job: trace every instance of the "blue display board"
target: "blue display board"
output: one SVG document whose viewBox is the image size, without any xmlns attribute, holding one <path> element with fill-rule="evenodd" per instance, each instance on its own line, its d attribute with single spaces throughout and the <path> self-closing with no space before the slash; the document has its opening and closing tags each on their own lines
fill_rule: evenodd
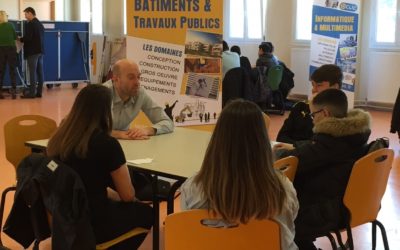
<svg viewBox="0 0 400 250">
<path fill-rule="evenodd" d="M 59 83 L 70 82 L 89 81 L 90 64 L 89 63 L 89 22 L 65 22 L 43 21 L 43 24 L 45 28 L 45 38 L 44 40 L 45 46 L 44 65 L 45 83 Z"/>
</svg>

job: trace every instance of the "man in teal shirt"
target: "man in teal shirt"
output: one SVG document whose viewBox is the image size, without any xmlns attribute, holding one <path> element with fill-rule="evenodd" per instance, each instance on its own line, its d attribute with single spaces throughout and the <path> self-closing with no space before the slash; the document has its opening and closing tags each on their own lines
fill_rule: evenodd
<svg viewBox="0 0 400 250">
<path fill-rule="evenodd" d="M 0 35 L 1 33 L 0 40 L 0 99 L 4 99 L 4 96 L 2 94 L 3 81 L 6 69 L 7 63 L 9 67 L 10 78 L 12 86 L 11 93 L 12 99 L 16 99 L 16 76 L 15 72 L 17 56 L 15 40 L 17 38 L 15 30 L 12 24 L 8 22 L 7 15 L 5 11 L 0 11 Z"/>
</svg>

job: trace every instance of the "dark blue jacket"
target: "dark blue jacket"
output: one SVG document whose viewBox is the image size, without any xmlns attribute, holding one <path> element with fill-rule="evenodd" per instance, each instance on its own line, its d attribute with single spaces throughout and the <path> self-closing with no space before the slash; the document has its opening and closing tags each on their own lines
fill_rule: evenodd
<svg viewBox="0 0 400 250">
<path fill-rule="evenodd" d="M 24 44 L 24 57 L 26 58 L 32 55 L 39 54 L 44 54 L 44 27 L 40 21 L 36 18 L 35 18 L 30 21 L 25 23 L 25 30 L 24 35 L 21 39 L 21 42 L 25 43 Z"/>
<path fill-rule="evenodd" d="M 24 158 L 17 168 L 17 188 L 14 202 L 9 216 L 4 226 L 4 232 L 19 243 L 26 248 L 30 246 L 34 240 L 42 241 L 52 235 L 52 248 L 59 250 L 86 250 L 95 249 L 95 239 L 90 222 L 90 216 L 86 194 L 84 186 L 77 173 L 71 168 L 57 161 L 57 162 L 41 154 L 33 154 Z M 51 232 L 47 216 L 47 210 L 52 215 Z"/>
</svg>

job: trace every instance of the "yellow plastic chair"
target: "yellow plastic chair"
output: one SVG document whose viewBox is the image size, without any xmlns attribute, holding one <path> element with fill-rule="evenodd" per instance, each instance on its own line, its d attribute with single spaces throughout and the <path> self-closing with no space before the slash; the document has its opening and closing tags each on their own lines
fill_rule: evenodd
<svg viewBox="0 0 400 250">
<path fill-rule="evenodd" d="M 393 160 L 394 154 L 393 150 L 385 148 L 383 148 L 368 154 L 360 159 L 354 164 L 347 186 L 343 200 L 344 204 L 349 211 L 349 219 L 346 226 L 348 241 L 348 246 L 350 249 L 354 249 L 354 247 L 351 228 L 370 222 L 372 225 L 372 249 L 376 249 L 376 227 L 380 227 L 385 250 L 389 249 L 387 237 L 385 229 L 382 223 L 377 220 L 377 218 L 381 205 L 381 201 L 386 189 L 387 184 Z M 340 230 L 336 230 L 335 233 L 338 237 L 339 244 L 343 247 L 339 231 Z"/>
<path fill-rule="evenodd" d="M 278 160 L 274 162 L 274 168 L 278 169 L 284 173 L 288 178 L 289 180 L 293 182 L 294 179 L 296 174 L 298 163 L 298 158 L 294 156 L 289 156 Z"/>
<path fill-rule="evenodd" d="M 209 214 L 207 210 L 190 210 L 173 214 L 166 217 L 165 224 L 165 250 L 205 250 L 235 250 L 250 249 L 254 250 L 261 249 L 277 250 L 280 249 L 280 228 L 277 222 L 270 220 L 252 220 L 245 224 L 228 225 L 224 227 L 223 222 Z"/>
<path fill-rule="evenodd" d="M 5 151 L 6 159 L 14 166 L 15 170 L 22 159 L 31 153 L 30 149 L 23 144 L 27 141 L 33 140 L 48 139 L 57 128 L 56 122 L 49 118 L 38 115 L 22 115 L 9 120 L 4 126 Z M 15 185 L 7 188 L 2 192 L 0 211 L 0 227 L 2 226 L 4 209 L 5 202 L 7 193 L 11 191 L 15 191 Z M 0 239 L 0 244 L 2 247 L 1 237 Z"/>
</svg>

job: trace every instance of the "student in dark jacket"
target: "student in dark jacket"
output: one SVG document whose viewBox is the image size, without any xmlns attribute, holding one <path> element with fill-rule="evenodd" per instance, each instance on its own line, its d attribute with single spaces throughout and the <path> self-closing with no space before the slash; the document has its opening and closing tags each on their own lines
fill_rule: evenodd
<svg viewBox="0 0 400 250">
<path fill-rule="evenodd" d="M 87 192 L 92 224 L 97 244 L 113 239 L 137 227 L 150 229 L 153 224 L 153 209 L 146 204 L 137 201 L 122 148 L 118 141 L 111 136 L 112 122 L 111 104 L 112 98 L 111 91 L 103 85 L 92 84 L 82 89 L 78 95 L 69 113 L 53 136 L 49 139 L 47 150 L 48 156 L 59 159 L 74 169 L 81 178 Z M 138 249 L 147 234 L 142 234 L 124 241 L 114 246 L 110 250 Z"/>
<path fill-rule="evenodd" d="M 346 214 L 342 201 L 347 184 L 354 162 L 364 155 L 370 132 L 370 117 L 368 113 L 358 109 L 347 112 L 348 105 L 346 96 L 343 91 L 335 89 L 328 89 L 318 94 L 311 102 L 310 108 L 314 124 L 314 135 L 312 140 L 295 148 L 289 144 L 277 144 L 274 148 L 275 152 L 280 151 L 280 158 L 292 155 L 300 158 L 294 182 L 300 205 L 300 210 L 295 222 L 296 226 L 296 235 L 295 240 L 300 250 L 316 249 L 312 242 L 316 237 L 322 235 L 332 229 L 342 225 Z"/>
<path fill-rule="evenodd" d="M 33 98 L 42 96 L 42 91 L 44 79 L 43 66 L 44 42 L 44 27 L 40 21 L 36 18 L 36 14 L 35 10 L 31 7 L 27 7 L 24 11 L 25 17 L 27 21 L 25 28 L 24 36 L 19 38 L 24 44 L 24 56 L 27 61 L 29 70 L 29 75 L 30 89 L 20 98 Z"/>
<path fill-rule="evenodd" d="M 271 42 L 263 42 L 259 45 L 259 49 L 258 53 L 259 57 L 256 62 L 256 66 L 258 67 L 262 66 L 269 67 L 267 68 L 277 65 L 279 65 L 278 59 L 273 55 L 273 46 Z"/>
<path fill-rule="evenodd" d="M 310 110 L 308 102 L 297 102 L 293 107 L 287 119 L 285 120 L 283 125 L 278 133 L 276 140 L 280 142 L 288 143 L 296 145 L 302 141 L 306 140 L 310 140 L 313 135 L 313 124 L 312 120 L 310 116 Z M 313 95 L 320 93 L 320 92 L 329 88 L 341 89 L 342 84 L 343 74 L 341 70 L 338 66 L 331 64 L 323 65 L 314 71 L 311 76 L 312 90 Z"/>
<path fill-rule="evenodd" d="M 235 45 L 231 47 L 230 51 L 232 52 L 236 52 L 240 57 L 240 67 L 246 70 L 246 71 L 250 76 L 251 69 L 251 65 L 249 60 L 248 57 L 244 56 L 241 56 L 241 50 L 239 46 Z"/>
</svg>

